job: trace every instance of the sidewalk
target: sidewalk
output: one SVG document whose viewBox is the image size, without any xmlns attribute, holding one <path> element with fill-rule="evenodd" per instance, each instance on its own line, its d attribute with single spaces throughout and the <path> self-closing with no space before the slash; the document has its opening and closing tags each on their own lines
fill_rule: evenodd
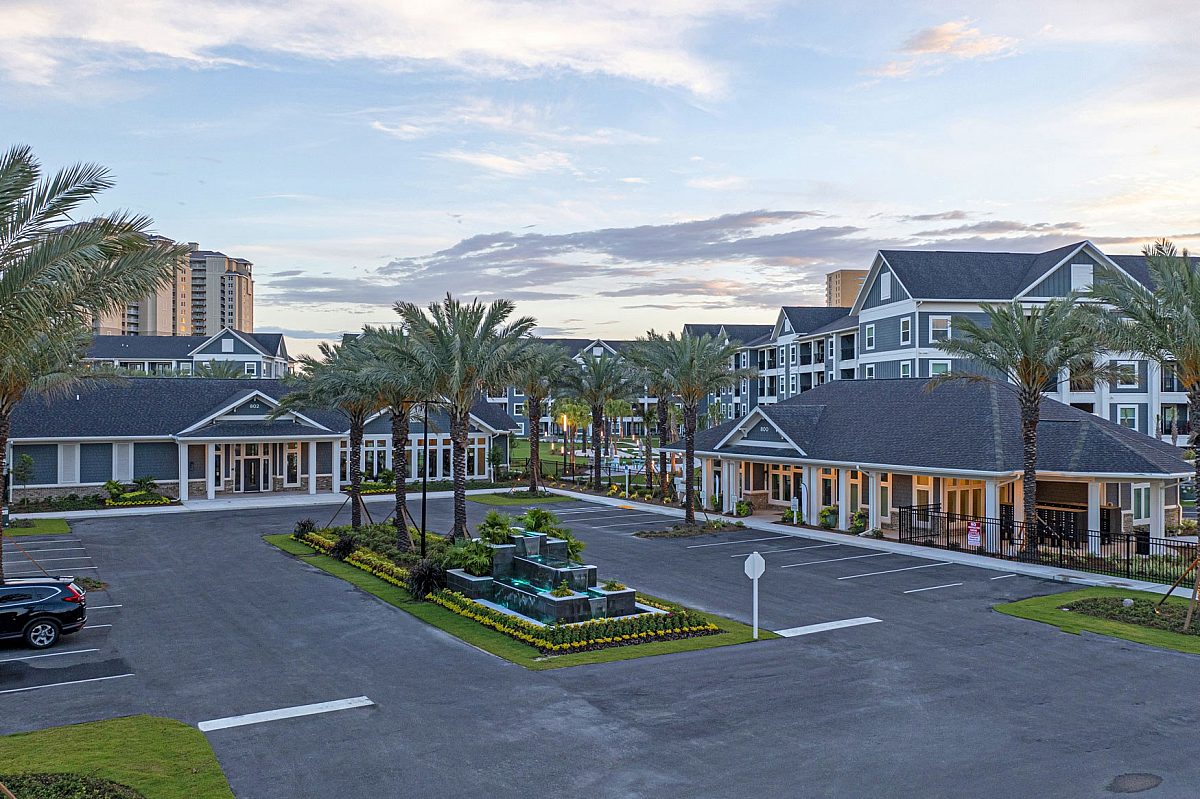
<svg viewBox="0 0 1200 799">
<path fill-rule="evenodd" d="M 797 536 L 829 543 L 838 543 L 929 560 L 956 563 L 1000 572 L 1025 575 L 1085 586 L 1097 586 L 1127 589 L 1157 594 L 1167 594 L 1168 585 L 1059 568 L 1052 566 L 1004 560 L 955 551 L 858 536 L 816 528 L 763 521 L 752 516 L 737 520 L 744 523 L 747 529 Z M 575 492 L 565 489 L 547 487 L 551 492 L 614 507 L 631 508 L 677 518 L 685 516 L 682 508 L 654 505 L 627 499 L 618 499 Z M 1187 586 L 1183 586 L 1175 593 L 1182 596 Z"/>
</svg>

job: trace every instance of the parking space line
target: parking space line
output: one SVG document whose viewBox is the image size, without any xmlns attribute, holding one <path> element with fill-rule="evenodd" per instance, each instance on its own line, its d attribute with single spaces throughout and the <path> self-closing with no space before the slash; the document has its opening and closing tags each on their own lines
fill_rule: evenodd
<svg viewBox="0 0 1200 799">
<path fill-rule="evenodd" d="M 633 526 L 638 525 L 646 526 L 649 524 L 644 521 L 637 521 L 633 522 L 605 525 L 589 525 L 594 529 L 605 529 L 617 527 Z"/>
<path fill-rule="evenodd" d="M 121 608 L 124 606 L 120 604 L 113 604 L 115 605 L 95 606 L 89 606 L 88 609 L 91 610 L 108 609 Z"/>
<path fill-rule="evenodd" d="M 989 578 L 989 580 L 996 580 L 1008 578 L 1018 576 L 1014 573 L 1011 573 Z"/>
<path fill-rule="evenodd" d="M 110 624 L 86 624 L 81 630 L 88 630 L 106 628 L 110 628 L 114 625 Z"/>
<path fill-rule="evenodd" d="M 362 707 L 375 706 L 374 702 L 365 696 L 345 699 L 228 717 L 200 722 L 197 726 L 200 730 L 205 732 L 278 720 Z"/>
<path fill-rule="evenodd" d="M 955 587 L 963 585 L 963 583 L 958 583 L 946 584 L 922 588 L 906 590 L 902 593 L 909 594 L 935 590 L 938 590 L 944 588 Z"/>
<path fill-rule="evenodd" d="M 31 549 L 13 550 L 13 551 L 29 553 L 55 552 L 62 551 L 85 551 L 85 547 L 76 547 L 74 548 L 62 548 L 40 549 Z"/>
<path fill-rule="evenodd" d="M 0 663 L 4 663 L 21 661 L 60 656 L 95 652 L 100 650 L 94 648 L 63 651 L 9 658 L 0 660 Z"/>
<path fill-rule="evenodd" d="M 0 694 L 8 694 L 64 686 L 96 682 L 130 677 L 134 676 L 133 672 L 124 674 L 93 678 L 32 686 L 15 689 L 0 690 Z"/>
<path fill-rule="evenodd" d="M 785 535 L 777 536 L 760 538 L 744 539 L 733 541 L 700 544 L 696 545 L 689 545 L 685 548 L 701 548 L 726 545 L 733 545 L 754 542 L 792 538 L 795 536 Z"/>
<path fill-rule="evenodd" d="M 768 550 L 760 552 L 761 555 L 776 554 L 788 552 L 830 547 L 839 546 L 847 546 L 846 544 L 838 543 L 828 543 L 822 544 L 784 549 Z M 728 556 L 732 558 L 745 557 L 753 553 L 749 552 Z"/>
<path fill-rule="evenodd" d="M 839 580 L 853 579 L 863 577 L 880 575 L 939 566 L 952 565 L 950 562 L 938 562 L 934 563 L 875 572 L 847 576 L 836 578 Z"/>
<path fill-rule="evenodd" d="M 91 558 L 87 556 L 74 556 L 68 557 L 47 558 L 37 559 L 38 562 L 43 563 L 84 560 L 90 560 Z"/>
<path fill-rule="evenodd" d="M 796 637 L 831 630 L 876 623 L 882 621 L 873 617 L 860 617 L 843 620 L 816 624 L 775 631 L 779 635 L 783 637 Z"/>
<path fill-rule="evenodd" d="M 813 565 L 849 560 L 876 557 L 895 554 L 888 552 L 878 552 L 875 553 L 815 561 L 784 565 L 780 567 L 785 569 L 802 566 Z"/>
<path fill-rule="evenodd" d="M 41 571 L 32 571 L 8 573 L 6 569 L 6 574 L 13 577 L 22 576 L 41 576 Z M 99 567 L 89 566 L 72 566 L 70 567 L 65 567 L 74 570 L 98 570 Z"/>
</svg>

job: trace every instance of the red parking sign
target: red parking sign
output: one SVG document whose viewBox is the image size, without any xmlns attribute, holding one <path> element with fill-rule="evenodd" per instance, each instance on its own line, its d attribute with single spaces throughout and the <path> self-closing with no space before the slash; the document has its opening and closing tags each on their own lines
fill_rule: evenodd
<svg viewBox="0 0 1200 799">
<path fill-rule="evenodd" d="M 982 546 L 982 531 L 981 522 L 977 521 L 968 521 L 967 534 L 967 543 L 969 547 L 977 547 Z"/>
</svg>

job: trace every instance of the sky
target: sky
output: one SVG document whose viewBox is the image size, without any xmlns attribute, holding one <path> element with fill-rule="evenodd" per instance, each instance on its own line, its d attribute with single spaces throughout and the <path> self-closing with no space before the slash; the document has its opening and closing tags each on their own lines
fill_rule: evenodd
<svg viewBox="0 0 1200 799">
<path fill-rule="evenodd" d="M 366 324 L 393 324 L 396 300 L 426 303 L 445 296 L 513 299 L 545 335 L 626 338 L 691 322 L 773 322 L 780 304 L 823 304 L 824 273 L 837 268 L 867 268 L 877 248 L 1039 251 L 1086 238 L 1112 253 L 1127 253 L 1160 236 L 1200 251 L 1200 48 L 1200 4 L 1179 2 L 770 2 L 766 0 L 599 0 L 543 3 L 482 0 L 281 0 L 277 2 L 125 0 L 0 0 L 0 146 L 28 143 L 49 170 L 82 160 L 106 164 L 118 180 L 95 209 L 128 208 L 154 217 L 157 233 L 254 261 L 257 330 L 284 330 L 297 352 Z"/>
</svg>

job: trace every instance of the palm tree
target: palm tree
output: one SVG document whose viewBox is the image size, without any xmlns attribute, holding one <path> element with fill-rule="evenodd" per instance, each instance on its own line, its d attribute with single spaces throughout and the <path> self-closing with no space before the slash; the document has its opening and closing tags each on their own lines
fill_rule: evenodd
<svg viewBox="0 0 1200 799">
<path fill-rule="evenodd" d="M 189 376 L 223 379 L 239 379 L 247 377 L 243 368 L 239 363 L 231 361 L 207 361 L 196 365 Z"/>
<path fill-rule="evenodd" d="M 529 345 L 515 377 L 514 386 L 525 395 L 526 415 L 528 422 L 528 437 L 530 453 L 528 467 L 529 492 L 533 494 L 538 491 L 541 474 L 540 443 L 540 421 L 545 403 L 552 393 L 564 386 L 575 365 L 560 347 L 542 342 L 537 342 Z"/>
<path fill-rule="evenodd" d="M 568 395 L 558 397 L 553 401 L 552 410 L 553 417 L 561 421 L 565 418 L 566 422 L 563 426 L 564 447 L 570 447 L 570 463 L 574 468 L 575 460 L 575 432 L 586 426 L 590 413 L 590 408 L 575 397 Z M 569 386 L 573 371 L 568 371 L 567 379 L 563 386 Z M 577 368 L 577 364 L 572 363 L 572 369 Z M 586 436 L 583 444 L 586 448 Z"/>
<path fill-rule="evenodd" d="M 46 177 L 29 147 L 17 146 L 0 155 L 0 477 L 7 467 L 5 454 L 12 410 L 25 394 L 49 389 L 66 373 L 76 374 L 77 352 L 73 349 L 92 320 L 151 294 L 171 278 L 188 248 L 149 237 L 150 219 L 119 212 L 80 221 L 76 209 L 114 184 L 107 170 L 94 164 L 77 164 Z M 6 492 L 0 492 L 0 509 L 7 500 Z"/>
<path fill-rule="evenodd" d="M 623 361 L 613 357 L 596 356 L 590 353 L 581 355 L 581 365 L 571 377 L 569 388 L 572 394 L 589 407 L 591 414 L 593 452 L 592 473 L 594 490 L 601 491 L 602 440 L 606 404 L 615 399 L 627 399 L 635 392 L 629 368 Z"/>
<path fill-rule="evenodd" d="M 946 381 L 960 380 L 990 383 L 1015 393 L 1019 405 L 1023 453 L 1023 510 L 1026 528 L 1035 532 L 1025 537 L 1025 549 L 1032 552 L 1037 546 L 1036 500 L 1037 430 L 1043 393 L 1054 390 L 1065 370 L 1077 380 L 1111 376 L 1112 369 L 1095 365 L 1098 341 L 1093 320 L 1073 295 L 1048 301 L 1044 306 L 1025 308 L 1018 299 L 1006 304 L 982 306 L 987 319 L 980 322 L 965 318 L 955 318 L 952 323 L 955 336 L 938 343 L 944 353 L 973 363 L 978 372 L 952 372 L 934 378 L 926 384 L 930 391 Z"/>
<path fill-rule="evenodd" d="M 682 422 L 685 454 L 684 459 L 685 486 L 684 499 L 686 525 L 695 525 L 695 480 L 694 457 L 699 405 L 709 393 L 725 391 L 749 373 L 731 368 L 737 347 L 733 343 L 720 341 L 709 334 L 697 336 L 687 334 L 679 336 L 672 332 L 665 336 L 647 336 L 645 355 L 665 377 L 671 394 L 675 396 L 682 407 Z"/>
<path fill-rule="evenodd" d="M 431 303 L 426 310 L 413 303 L 397 302 L 395 307 L 409 333 L 412 350 L 434 394 L 440 398 L 449 417 L 452 452 L 454 491 L 454 519 L 451 537 L 467 534 L 466 501 L 466 458 L 471 408 L 490 390 L 502 390 L 511 385 L 529 342 L 527 337 L 536 322 L 529 316 L 508 321 L 516 306 L 509 300 L 498 300 L 484 306 L 477 299 L 465 304 L 448 294 L 441 302 Z"/>
<path fill-rule="evenodd" d="M 370 381 L 376 386 L 379 405 L 389 411 L 391 422 L 392 446 L 392 465 L 395 476 L 395 503 L 394 516 L 397 533 L 397 545 L 402 551 L 411 548 L 406 500 L 410 423 L 415 417 L 417 405 L 430 399 L 431 389 L 409 345 L 408 336 L 397 327 L 375 328 L 366 326 L 361 340 L 368 357 L 366 367 Z"/>
<path fill-rule="evenodd" d="M 352 529 L 358 530 L 362 523 L 361 474 L 362 445 L 366 420 L 382 407 L 377 386 L 367 367 L 369 359 L 360 339 L 353 339 L 339 345 L 320 344 L 321 359 L 305 356 L 299 359 L 301 374 L 286 380 L 295 388 L 280 399 L 279 405 L 268 415 L 272 420 L 290 411 L 302 411 L 307 408 L 322 408 L 341 411 L 347 418 L 349 430 L 349 467 Z M 335 462 L 333 468 L 340 471 L 340 464 Z"/>
</svg>

